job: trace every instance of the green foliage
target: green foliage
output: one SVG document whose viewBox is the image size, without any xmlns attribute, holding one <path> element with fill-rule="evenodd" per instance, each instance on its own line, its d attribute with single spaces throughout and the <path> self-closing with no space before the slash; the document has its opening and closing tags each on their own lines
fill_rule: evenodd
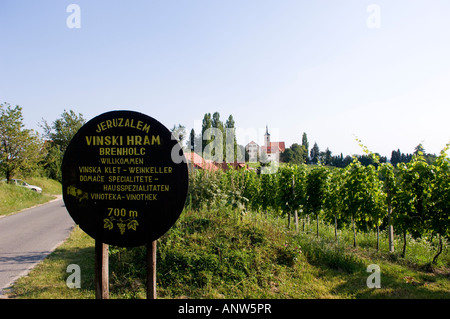
<svg viewBox="0 0 450 319">
<path fill-rule="evenodd" d="M 260 188 L 261 186 L 259 177 L 257 175 L 256 171 L 252 170 L 244 171 L 244 182 L 245 184 L 243 196 L 247 199 L 246 206 L 247 210 L 259 211 L 260 207 L 261 207 L 259 199 Z"/>
<path fill-rule="evenodd" d="M 279 194 L 278 198 L 279 202 L 279 206 L 284 213 L 293 212 L 296 205 L 295 200 L 294 185 L 295 185 L 293 168 L 290 166 L 284 166 L 279 169 L 278 174 L 279 174 L 278 181 L 278 186 Z"/>
<path fill-rule="evenodd" d="M 384 212 L 383 205 L 383 199 L 384 193 L 382 193 L 381 184 L 378 177 L 378 173 L 373 165 L 363 166 L 355 156 L 352 163 L 344 169 L 344 182 L 343 187 L 345 190 L 343 199 L 344 213 L 346 217 L 351 219 L 354 233 L 354 246 L 356 246 L 356 230 L 355 223 L 359 228 L 364 229 L 371 226 L 378 227 Z"/>
<path fill-rule="evenodd" d="M 411 162 L 407 163 L 401 163 L 397 166 L 398 172 L 398 187 L 396 190 L 394 205 L 396 212 L 394 221 L 398 229 L 403 233 L 406 239 L 406 234 L 410 234 L 415 238 L 430 235 L 439 237 L 439 242 L 436 255 L 433 259 L 433 263 L 435 263 L 443 248 L 443 244 L 442 237 L 449 238 L 450 220 L 450 171 L 449 159 L 446 153 L 449 147 L 449 144 L 443 149 L 439 157 L 430 165 L 424 157 L 419 145 Z M 406 240 L 404 240 L 403 253 L 403 257 L 406 252 Z"/>
<path fill-rule="evenodd" d="M 319 161 L 320 151 L 319 147 L 317 143 L 314 143 L 314 145 L 310 152 L 310 162 L 313 164 L 317 164 Z"/>
<path fill-rule="evenodd" d="M 13 108 L 9 103 L 0 104 L 0 172 L 3 173 L 8 181 L 18 173 L 29 174 L 38 168 L 38 164 L 43 156 L 43 142 L 37 133 L 32 130 L 26 129 L 24 127 L 23 121 L 22 108 L 18 105 Z"/>
<path fill-rule="evenodd" d="M 43 161 L 43 167 L 45 171 L 46 176 L 50 178 L 58 181 L 62 181 L 62 173 L 61 168 L 63 156 L 59 146 L 55 145 L 51 145 L 51 143 L 47 144 L 48 149 L 47 153 Z"/>
<path fill-rule="evenodd" d="M 203 296 L 217 297 L 218 293 L 232 298 L 245 293 L 244 289 L 251 289 L 253 297 L 263 294 L 264 289 L 269 286 L 274 270 L 292 266 L 297 260 L 299 253 L 280 243 L 284 235 L 276 228 L 267 223 L 258 226 L 247 219 L 243 221 L 237 212 L 229 208 L 225 209 L 216 208 L 209 212 L 204 210 L 198 212 L 186 211 L 179 222 L 159 241 L 158 252 L 158 280 L 164 288 L 161 292 L 166 297 L 178 296 L 182 295 L 195 298 Z"/>
<path fill-rule="evenodd" d="M 328 178 L 325 187 L 326 187 L 324 201 L 324 219 L 328 222 L 334 224 L 335 230 L 335 240 L 338 241 L 337 228 L 338 230 L 338 221 L 340 225 L 341 224 L 347 222 L 344 218 L 343 211 L 344 213 L 343 199 L 345 195 L 345 189 L 343 186 L 344 178 L 343 180 L 344 172 L 342 169 L 334 169 L 330 170 Z"/>
<path fill-rule="evenodd" d="M 271 174 L 260 174 L 252 170 L 235 171 L 230 169 L 226 172 L 195 171 L 190 173 L 190 189 L 188 202 L 194 210 L 204 207 L 218 207 L 223 204 L 229 205 L 243 214 L 250 211 L 265 212 L 277 216 L 281 213 L 288 218 L 288 226 L 293 213 L 297 212 L 304 221 L 309 218 L 309 214 L 313 214 L 317 220 L 317 237 L 320 222 L 319 217 L 323 216 L 324 221 L 334 225 L 336 242 L 338 239 L 338 231 L 351 225 L 353 232 L 353 245 L 356 246 L 358 232 L 366 233 L 375 229 L 377 234 L 377 250 L 380 246 L 379 239 L 381 230 L 393 225 L 396 234 L 403 234 L 404 252 L 409 233 L 413 238 L 430 237 L 438 238 L 437 254 L 434 263 L 441 253 L 449 237 L 450 169 L 449 159 L 446 154 L 447 146 L 433 164 L 429 164 L 419 155 L 415 155 L 410 163 L 399 163 L 395 169 L 390 163 L 383 163 L 378 156 L 364 148 L 367 158 L 377 165 L 363 165 L 357 156 L 346 168 L 335 168 L 319 165 L 281 165 L 278 170 L 274 169 Z M 391 243 L 393 252 L 394 239 L 390 236 Z"/>
<path fill-rule="evenodd" d="M 300 165 L 306 163 L 306 162 L 308 158 L 308 152 L 307 148 L 303 145 L 300 145 L 296 143 L 294 143 L 281 154 L 281 161 L 292 164 Z"/>
<path fill-rule="evenodd" d="M 246 180 L 244 175 L 245 171 L 241 171 L 235 170 L 230 167 L 224 174 L 222 181 L 222 189 L 226 189 L 226 195 L 227 204 L 231 206 L 234 209 L 244 210 L 247 206 L 248 198 L 245 193 Z"/>
<path fill-rule="evenodd" d="M 350 234 L 344 229 L 341 234 L 342 240 L 338 246 L 334 241 L 332 233 L 333 227 L 322 223 L 320 240 L 307 231 L 297 232 L 288 231 L 278 221 L 278 217 L 251 212 L 243 216 L 229 207 L 223 207 L 198 211 L 185 210 L 171 230 L 159 239 L 157 245 L 157 293 L 159 299 L 186 298 L 275 298 L 279 299 L 290 298 L 390 298 L 449 298 L 450 284 L 448 277 L 448 268 L 440 268 L 433 272 L 423 270 L 425 262 L 431 258 L 432 243 L 425 239 L 417 240 L 411 239 L 411 252 L 405 260 L 396 253 L 392 254 L 373 251 L 373 232 L 363 235 L 360 243 L 361 249 L 350 248 Z M 76 226 L 70 238 L 26 276 L 15 282 L 10 298 L 62 299 L 95 299 L 94 284 L 94 240 Z M 145 286 L 146 278 L 145 246 L 132 248 L 121 248 L 110 246 L 110 299 L 146 298 Z M 366 269 L 369 264 L 377 264 L 381 267 L 382 289 L 368 289 L 366 285 L 367 274 Z M 68 277 L 67 264 L 79 264 L 82 270 L 81 289 L 68 289 L 65 282 Z M 449 266 L 450 252 L 444 251 L 439 265 Z"/>
<path fill-rule="evenodd" d="M 48 140 L 46 143 L 46 154 L 44 159 L 42 162 L 42 166 L 44 169 L 47 177 L 60 181 L 62 177 L 61 166 L 64 153 L 73 137 L 77 132 L 85 123 L 86 121 L 81 113 L 77 115 L 73 110 L 67 111 L 65 109 L 60 118 L 56 119 L 50 126 L 46 120 L 43 120 L 41 126 L 44 130 L 44 134 Z"/>
<path fill-rule="evenodd" d="M 72 110 L 68 111 L 64 110 L 60 117 L 53 122 L 51 126 L 44 119 L 42 125 L 41 125 L 44 130 L 46 136 L 52 143 L 54 145 L 58 146 L 63 155 L 71 140 L 78 130 L 84 125 L 86 121 L 81 113 L 77 114 Z"/>
<path fill-rule="evenodd" d="M 426 229 L 426 224 L 427 216 L 432 205 L 431 196 L 431 189 L 429 186 L 433 179 L 431 167 L 419 156 L 414 156 L 412 161 L 406 164 L 401 162 L 398 166 L 398 188 L 396 194 L 395 204 L 396 212 L 395 225 L 400 230 L 411 234 L 416 238 L 420 237 Z"/>
<path fill-rule="evenodd" d="M 187 202 L 189 206 L 193 209 L 199 210 L 205 207 L 209 208 L 213 207 L 219 203 L 226 200 L 225 195 L 227 191 L 223 189 L 221 184 L 223 171 L 214 172 L 206 170 L 196 170 L 189 173 L 189 188 Z"/>
<path fill-rule="evenodd" d="M 245 149 L 243 150 L 238 146 L 236 137 L 235 126 L 235 122 L 233 116 L 229 115 L 225 123 L 221 120 L 219 112 L 214 112 L 212 117 L 210 112 L 205 114 L 202 122 L 201 143 L 201 149 L 195 151 L 201 151 L 202 155 L 205 159 L 213 160 L 221 163 L 224 161 L 231 162 L 244 159 L 245 155 Z M 191 131 L 190 144 L 192 150 L 192 141 L 195 141 L 195 137 Z"/>
<path fill-rule="evenodd" d="M 260 182 L 261 186 L 259 196 L 259 200 L 261 205 L 261 209 L 264 211 L 272 210 L 273 211 L 278 212 L 279 203 L 278 196 L 279 192 L 278 189 L 278 182 L 276 174 L 260 174 Z"/>
<path fill-rule="evenodd" d="M 450 161 L 447 152 L 450 146 L 448 143 L 447 146 L 442 150 L 440 155 L 436 160 L 433 168 L 434 178 L 434 182 L 430 183 L 431 191 L 431 200 L 432 204 L 430 218 L 430 228 L 435 234 L 439 234 L 448 238 L 450 237 Z"/>
<path fill-rule="evenodd" d="M 307 174 L 308 168 L 307 170 L 307 165 L 303 164 L 301 165 L 296 165 L 292 166 L 294 183 L 294 195 L 293 208 L 301 210 L 306 206 L 307 194 Z"/>
<path fill-rule="evenodd" d="M 323 207 L 325 201 L 326 195 L 326 190 L 328 174 L 328 168 L 325 167 L 319 164 L 312 169 L 307 176 L 306 189 L 306 204 L 305 206 L 307 213 L 315 214 L 317 223 L 317 237 L 319 237 L 319 215 Z"/>
<path fill-rule="evenodd" d="M 306 190 L 306 194 L 307 198 L 306 203 L 306 210 L 310 213 L 318 215 L 323 206 L 325 198 L 326 187 L 326 183 L 328 176 L 328 169 L 321 165 L 317 165 L 310 171 L 307 177 Z"/>
<path fill-rule="evenodd" d="M 36 205 L 44 203 L 52 199 L 53 197 L 47 194 L 38 193 L 28 189 L 14 185 L 0 182 L 0 216 L 5 215 L 19 211 L 30 207 Z"/>
</svg>

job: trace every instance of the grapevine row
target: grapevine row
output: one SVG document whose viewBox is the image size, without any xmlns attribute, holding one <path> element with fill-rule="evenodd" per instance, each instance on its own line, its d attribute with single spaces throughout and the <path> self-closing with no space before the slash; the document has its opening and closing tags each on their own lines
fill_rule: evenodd
<svg viewBox="0 0 450 319">
<path fill-rule="evenodd" d="M 218 171 L 198 170 L 190 173 L 190 185 L 188 203 L 192 209 L 210 208 L 215 205 L 230 205 L 236 209 L 275 213 L 287 217 L 289 226 L 293 215 L 297 229 L 299 217 L 313 216 L 317 223 L 317 236 L 319 236 L 319 216 L 326 221 L 335 226 L 335 236 L 338 241 L 337 228 L 347 224 L 353 229 L 353 246 L 357 246 L 357 231 L 366 231 L 376 228 L 378 250 L 380 227 L 387 228 L 389 235 L 389 250 L 393 252 L 393 232 L 403 236 L 402 256 L 406 253 L 407 233 L 414 238 L 425 236 L 436 236 L 439 242 L 437 252 L 433 259 L 434 264 L 442 251 L 445 240 L 450 237 L 450 162 L 446 153 L 450 144 L 442 152 L 433 164 L 428 164 L 420 153 L 408 163 L 399 163 L 395 167 L 389 163 L 378 163 L 377 167 L 372 165 L 364 166 L 354 157 L 353 162 L 345 168 L 337 168 L 320 165 L 282 165 L 273 174 L 260 174 L 253 170 L 236 170 Z"/>
</svg>

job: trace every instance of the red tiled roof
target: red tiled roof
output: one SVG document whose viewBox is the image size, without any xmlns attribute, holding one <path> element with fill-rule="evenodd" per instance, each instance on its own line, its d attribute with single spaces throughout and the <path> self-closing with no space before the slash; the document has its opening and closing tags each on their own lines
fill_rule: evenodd
<svg viewBox="0 0 450 319">
<path fill-rule="evenodd" d="M 266 152 L 268 154 L 279 152 L 284 152 L 285 150 L 285 142 L 271 142 L 269 147 L 264 146 L 262 147 L 262 151 Z"/>
<path fill-rule="evenodd" d="M 192 163 L 193 161 L 194 165 L 201 169 L 213 170 L 214 171 L 218 170 L 218 169 L 211 160 L 206 160 L 198 154 L 190 152 L 187 152 L 184 154 L 188 164 Z"/>
<path fill-rule="evenodd" d="M 234 162 L 231 163 L 224 162 L 220 163 L 215 163 L 215 164 L 218 168 L 222 168 L 222 170 L 228 170 L 230 167 L 235 169 L 242 168 L 246 169 L 247 167 L 248 166 L 244 163 Z"/>
<path fill-rule="evenodd" d="M 281 152 L 284 152 L 285 150 L 285 143 L 284 141 L 282 142 L 274 142 L 270 144 L 277 144 L 277 145 Z"/>
</svg>

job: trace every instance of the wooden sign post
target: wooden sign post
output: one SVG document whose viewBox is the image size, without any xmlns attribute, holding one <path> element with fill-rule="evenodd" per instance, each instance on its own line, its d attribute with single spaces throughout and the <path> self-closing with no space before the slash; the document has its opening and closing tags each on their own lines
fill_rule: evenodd
<svg viewBox="0 0 450 319">
<path fill-rule="evenodd" d="M 131 247 L 147 245 L 147 298 L 156 298 L 156 240 L 170 229 L 179 217 L 185 204 L 188 186 L 188 170 L 182 149 L 169 130 L 156 120 L 141 113 L 130 111 L 113 111 L 99 115 L 85 124 L 72 139 L 64 155 L 62 171 L 63 198 L 68 212 L 81 229 L 96 240 L 96 298 L 108 298 L 108 245 L 123 247 Z"/>
<path fill-rule="evenodd" d="M 95 244 L 95 287 L 96 299 L 109 299 L 109 255 L 108 257 L 109 250 L 109 246 L 103 243 L 96 239 Z"/>
<path fill-rule="evenodd" d="M 155 241 L 150 242 L 152 243 L 147 244 L 147 261 L 146 259 L 147 265 L 147 299 L 155 299 L 157 298 L 156 289 L 156 258 L 157 242 Z"/>
</svg>

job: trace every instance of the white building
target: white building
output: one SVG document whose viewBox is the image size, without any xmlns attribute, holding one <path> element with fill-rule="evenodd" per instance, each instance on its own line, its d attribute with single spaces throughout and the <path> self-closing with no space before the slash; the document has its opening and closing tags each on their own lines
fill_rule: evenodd
<svg viewBox="0 0 450 319">
<path fill-rule="evenodd" d="M 264 146 L 260 147 L 256 142 L 252 141 L 246 145 L 245 149 L 249 154 L 249 162 L 258 162 L 258 154 L 261 155 L 261 152 L 266 153 L 267 159 L 271 161 L 275 161 L 280 162 L 280 154 L 285 151 L 285 142 L 270 142 L 270 132 L 269 134 L 267 125 L 266 124 L 266 132 L 264 136 Z"/>
<path fill-rule="evenodd" d="M 249 162 L 257 162 L 258 160 L 258 155 L 260 151 L 260 147 L 256 142 L 252 141 L 246 145 L 245 148 L 249 155 Z"/>
</svg>

